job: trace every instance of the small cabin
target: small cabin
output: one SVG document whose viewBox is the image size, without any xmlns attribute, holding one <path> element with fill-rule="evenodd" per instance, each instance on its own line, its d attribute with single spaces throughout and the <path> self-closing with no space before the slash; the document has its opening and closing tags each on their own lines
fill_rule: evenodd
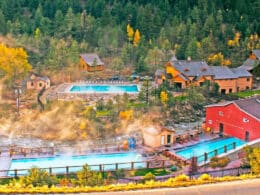
<svg viewBox="0 0 260 195">
<path fill-rule="evenodd" d="M 173 144 L 175 141 L 175 131 L 173 128 L 167 127 L 156 127 L 150 126 L 152 127 L 147 127 L 143 129 L 143 131 L 144 145 L 147 146 L 154 148 L 162 146 L 167 145 Z"/>
<path fill-rule="evenodd" d="M 88 53 L 84 54 L 80 54 L 80 66 L 81 70 L 85 70 L 89 72 L 101 71 L 104 70 L 104 64 L 101 60 L 97 54 L 93 53 Z"/>
<path fill-rule="evenodd" d="M 26 83 L 26 88 L 30 90 L 30 89 L 39 90 L 40 90 L 44 88 L 46 89 L 50 87 L 50 79 L 47 77 L 43 77 L 38 75 L 34 73 L 33 72 L 27 80 Z"/>
</svg>

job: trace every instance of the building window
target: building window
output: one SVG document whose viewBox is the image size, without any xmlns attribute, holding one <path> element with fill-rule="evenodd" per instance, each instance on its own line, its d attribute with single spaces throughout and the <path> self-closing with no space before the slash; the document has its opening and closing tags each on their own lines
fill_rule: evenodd
<svg viewBox="0 0 260 195">
<path fill-rule="evenodd" d="M 31 82 L 31 86 L 34 86 L 34 84 L 35 83 Z"/>
<path fill-rule="evenodd" d="M 230 88 L 229 91 L 229 93 L 232 93 L 232 88 Z"/>
<path fill-rule="evenodd" d="M 220 110 L 218 114 L 220 115 L 218 116 L 223 116 L 223 112 L 221 111 Z"/>
<path fill-rule="evenodd" d="M 248 123 L 249 121 L 249 119 L 244 117 L 243 120 L 244 123 Z"/>
<path fill-rule="evenodd" d="M 208 124 L 212 124 L 212 120 L 208 120 Z"/>
<path fill-rule="evenodd" d="M 42 83 L 39 83 L 39 87 L 42 87 Z"/>
<path fill-rule="evenodd" d="M 246 90 L 249 90 L 250 89 L 249 86 L 246 86 Z"/>
<path fill-rule="evenodd" d="M 247 81 L 250 81 L 250 78 L 247 78 Z"/>
<path fill-rule="evenodd" d="M 226 94 L 226 89 L 221 89 L 221 94 Z"/>
</svg>

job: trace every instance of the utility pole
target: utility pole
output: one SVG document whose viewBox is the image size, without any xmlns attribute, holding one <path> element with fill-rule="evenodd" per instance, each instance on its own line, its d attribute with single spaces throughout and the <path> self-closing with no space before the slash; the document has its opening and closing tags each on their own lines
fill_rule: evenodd
<svg viewBox="0 0 260 195">
<path fill-rule="evenodd" d="M 145 77 L 146 83 L 146 102 L 147 106 L 149 102 L 149 87 L 148 83 L 149 85 L 149 80 L 148 76 Z"/>
<path fill-rule="evenodd" d="M 15 89 L 16 99 L 16 103 L 17 111 L 18 117 L 20 114 L 20 96 L 22 92 L 21 87 L 22 86 L 16 86 Z"/>
</svg>

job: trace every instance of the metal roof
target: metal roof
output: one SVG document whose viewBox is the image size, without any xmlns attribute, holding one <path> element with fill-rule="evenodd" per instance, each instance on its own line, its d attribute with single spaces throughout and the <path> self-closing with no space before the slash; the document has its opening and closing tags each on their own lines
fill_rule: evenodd
<svg viewBox="0 0 260 195">
<path fill-rule="evenodd" d="M 96 60 L 96 65 L 104 65 L 104 64 L 101 60 L 97 54 L 93 53 L 87 53 L 85 54 L 80 54 L 80 55 L 85 62 L 89 65 L 92 66 L 94 65 L 94 61 Z"/>
</svg>

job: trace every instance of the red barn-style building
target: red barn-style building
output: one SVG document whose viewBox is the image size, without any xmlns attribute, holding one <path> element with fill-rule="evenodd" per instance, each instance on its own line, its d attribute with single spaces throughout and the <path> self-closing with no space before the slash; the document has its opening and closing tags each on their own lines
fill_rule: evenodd
<svg viewBox="0 0 260 195">
<path fill-rule="evenodd" d="M 206 128 L 210 128 L 212 132 L 218 133 L 221 135 L 227 135 L 236 137 L 246 141 L 251 141 L 260 138 L 260 96 L 255 96 L 255 97 L 228 102 L 217 104 L 210 105 L 206 106 Z"/>
</svg>

